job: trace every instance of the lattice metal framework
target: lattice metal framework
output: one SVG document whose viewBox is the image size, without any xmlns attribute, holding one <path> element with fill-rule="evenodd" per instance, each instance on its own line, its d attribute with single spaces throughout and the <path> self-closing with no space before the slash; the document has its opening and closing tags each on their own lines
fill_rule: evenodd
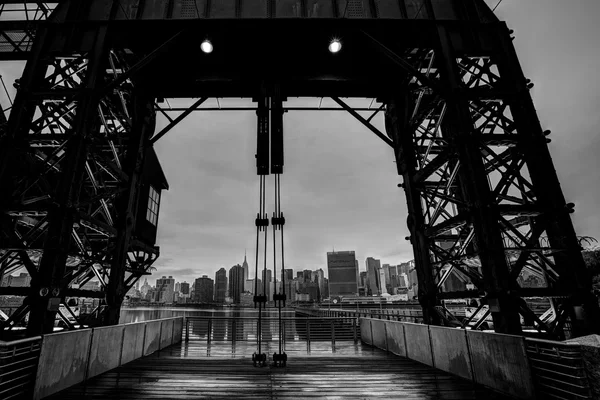
<svg viewBox="0 0 600 400">
<path fill-rule="evenodd" d="M 56 13 L 54 22 L 41 28 L 28 62 L 1 147 L 0 172 L 2 223 L 1 264 L 6 271 L 25 265 L 33 278 L 27 301 L 19 316 L 30 310 L 30 332 L 48 331 L 55 316 L 47 310 L 50 299 L 83 294 L 71 286 L 96 276 L 103 284 L 107 304 L 106 323 L 117 321 L 120 302 L 128 287 L 151 267 L 158 251 L 130 237 L 146 143 L 153 143 L 209 97 L 258 97 L 265 78 L 280 86 L 282 97 L 329 96 L 393 148 L 409 209 L 408 221 L 419 280 L 419 296 L 426 322 L 441 324 L 454 320 L 442 306 L 442 299 L 479 298 L 488 306 L 497 332 L 521 333 L 523 324 L 551 337 L 561 337 L 566 323 L 575 335 L 600 331 L 598 308 L 569 215 L 573 208 L 566 203 L 549 155 L 546 136 L 537 117 L 508 30 L 481 1 L 293 1 L 281 2 L 241 1 L 225 3 L 206 1 L 166 1 L 147 4 L 126 0 L 115 2 L 69 2 Z M 203 97 L 154 138 L 154 97 Z M 382 133 L 338 97 L 377 97 L 385 111 L 387 136 Z M 248 44 L 235 47 L 238 54 L 226 54 L 217 47 L 209 60 L 194 48 L 206 37 L 227 45 L 246 41 L 264 45 L 253 54 Z M 336 35 L 345 36 L 344 50 L 335 61 L 311 48 Z M 543 314 L 530 310 L 525 297 L 550 297 L 551 308 Z M 519 279 L 525 269 L 541 279 L 544 287 L 526 288 Z M 472 290 L 448 291 L 446 283 L 453 278 L 474 285 Z M 295 60 L 284 69 L 275 67 L 285 56 Z M 216 18 L 230 18 L 226 31 Z M 474 325 L 481 326 L 487 316 L 485 312 Z M 387 16 L 398 19 L 372 21 Z"/>
<path fill-rule="evenodd" d="M 33 331 L 53 325 L 55 313 L 46 311 L 50 308 L 72 329 L 74 318 L 77 325 L 83 325 L 66 304 L 65 297 L 91 297 L 105 300 L 103 319 L 105 323 L 116 320 L 123 297 L 141 275 L 145 275 L 158 256 L 158 249 L 131 237 L 144 151 L 154 125 L 154 101 L 137 93 L 131 82 L 124 80 L 102 94 L 93 89 L 98 85 L 119 80 L 132 57 L 121 51 L 108 49 L 101 29 L 97 34 L 92 51 L 54 57 L 38 57 L 28 65 L 20 84 L 29 89 L 19 91 L 7 130 L 13 134 L 5 135 L 2 150 L 2 188 L 11 196 L 3 196 L 2 247 L 0 258 L 3 274 L 9 274 L 15 269 L 25 266 L 32 279 L 30 288 L 0 288 L 1 294 L 27 295 L 27 301 L 2 325 L 7 329 L 31 311 L 28 322 Z M 100 282 L 101 292 L 77 290 L 94 277 Z M 44 51 L 51 33 L 46 31 L 39 36 L 37 52 Z M 58 299 L 70 315 L 65 315 L 50 299 Z"/>
</svg>

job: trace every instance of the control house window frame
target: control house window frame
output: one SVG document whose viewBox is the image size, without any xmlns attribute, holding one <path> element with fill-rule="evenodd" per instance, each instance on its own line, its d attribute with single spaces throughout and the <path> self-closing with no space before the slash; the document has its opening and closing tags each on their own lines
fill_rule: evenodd
<svg viewBox="0 0 600 400">
<path fill-rule="evenodd" d="M 148 202 L 146 216 L 146 220 L 156 227 L 158 222 L 158 218 L 160 201 L 160 194 L 154 187 L 150 185 L 149 188 Z"/>
</svg>

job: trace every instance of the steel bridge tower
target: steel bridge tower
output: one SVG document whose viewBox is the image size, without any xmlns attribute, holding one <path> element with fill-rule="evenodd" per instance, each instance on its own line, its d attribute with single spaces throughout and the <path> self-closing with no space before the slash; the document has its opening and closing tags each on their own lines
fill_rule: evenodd
<svg viewBox="0 0 600 400">
<path fill-rule="evenodd" d="M 64 0 L 46 20 L 22 26 L 0 20 L 2 59 L 28 59 L 9 118 L 2 126 L 0 148 L 0 271 L 5 274 L 24 266 L 32 277 L 30 289 L 0 288 L 0 293 L 27 296 L 22 308 L 1 326 L 6 331 L 29 312 L 28 328 L 31 335 L 51 331 L 59 304 L 66 304 L 66 297 L 102 296 L 106 304 L 99 323 L 117 324 L 121 302 L 129 287 L 150 268 L 158 253 L 153 234 L 147 235 L 149 186 L 168 187 L 151 147 L 166 131 L 154 133 L 157 99 L 176 97 L 201 98 L 187 111 L 170 123 L 167 131 L 209 97 L 247 97 L 266 107 L 259 107 L 259 119 L 265 119 L 270 107 L 280 110 L 282 100 L 291 97 L 331 97 L 393 149 L 409 210 L 407 219 L 419 283 L 419 299 L 427 323 L 442 324 L 448 319 L 442 300 L 477 298 L 490 309 L 496 332 L 521 334 L 523 325 L 533 327 L 548 337 L 563 337 L 566 326 L 574 336 L 600 331 L 598 306 L 569 214 L 574 210 L 564 197 L 547 147 L 547 133 L 540 124 L 529 91 L 531 85 L 522 72 L 506 23 L 500 22 L 482 0 Z M 385 114 L 386 133 L 380 131 L 343 101 L 344 97 L 376 98 Z M 524 298 L 549 297 L 551 308 L 542 315 L 534 313 Z M 103 284 L 102 292 L 88 293 L 72 285 L 98 276 Z M 540 278 L 542 287 L 522 287 L 518 280 L 524 270 Z M 449 278 L 473 284 L 474 290 L 448 291 L 444 287 Z M 342 39 L 343 50 L 332 56 L 326 47 L 333 37 Z M 202 53 L 200 43 L 208 38 L 215 47 L 211 54 Z M 266 150 L 260 139 L 260 123 L 257 155 Z M 277 158 L 282 150 L 278 144 L 270 156 Z M 16 30 L 25 39 L 15 42 Z"/>
</svg>

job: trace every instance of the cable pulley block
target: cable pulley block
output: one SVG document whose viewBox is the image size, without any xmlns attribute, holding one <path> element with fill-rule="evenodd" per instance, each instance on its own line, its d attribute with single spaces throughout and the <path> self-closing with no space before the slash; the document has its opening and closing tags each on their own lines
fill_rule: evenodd
<svg viewBox="0 0 600 400">
<path fill-rule="evenodd" d="M 273 301 L 285 301 L 286 299 L 286 295 L 284 294 L 274 294 L 273 297 Z"/>
<path fill-rule="evenodd" d="M 281 226 L 285 225 L 285 217 L 281 216 L 282 217 L 273 217 L 272 220 L 272 225 L 275 226 Z"/>
<path fill-rule="evenodd" d="M 287 355 L 284 351 L 283 353 L 274 353 L 273 356 L 273 362 L 275 367 L 285 367 L 286 365 L 287 359 Z"/>
<path fill-rule="evenodd" d="M 267 218 L 256 218 L 255 223 L 256 226 L 259 227 L 268 227 L 269 225 L 269 219 Z"/>
<path fill-rule="evenodd" d="M 267 357 L 265 353 L 254 353 L 252 357 L 252 359 L 254 366 L 262 367 L 266 366 L 267 361 Z"/>
<path fill-rule="evenodd" d="M 254 302 L 257 303 L 266 303 L 267 301 L 267 297 L 263 295 L 255 295 L 254 298 Z"/>
</svg>

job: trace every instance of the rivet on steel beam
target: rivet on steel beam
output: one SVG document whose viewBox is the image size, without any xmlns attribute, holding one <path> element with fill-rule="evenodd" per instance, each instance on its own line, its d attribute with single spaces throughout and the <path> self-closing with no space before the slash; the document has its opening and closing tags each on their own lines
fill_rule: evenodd
<svg viewBox="0 0 600 400">
<path fill-rule="evenodd" d="M 526 84 L 527 89 L 532 89 L 534 86 L 533 81 L 532 83 L 530 79 L 527 79 Z"/>
</svg>

